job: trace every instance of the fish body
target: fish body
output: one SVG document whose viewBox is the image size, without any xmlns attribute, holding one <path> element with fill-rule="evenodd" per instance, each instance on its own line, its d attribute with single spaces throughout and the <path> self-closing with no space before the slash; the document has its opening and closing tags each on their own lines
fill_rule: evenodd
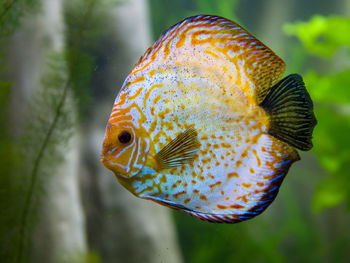
<svg viewBox="0 0 350 263">
<path fill-rule="evenodd" d="M 206 221 L 233 223 L 254 217 L 262 212 L 274 199 L 291 164 L 300 158 L 295 148 L 306 150 L 311 149 L 311 134 L 316 121 L 312 111 L 312 103 L 299 75 L 291 75 L 280 81 L 286 64 L 267 47 L 237 24 L 222 17 L 200 15 L 185 19 L 167 30 L 145 53 L 127 77 L 116 99 L 107 125 L 102 154 L 102 163 L 114 172 L 120 183 L 135 195 L 185 212 Z"/>
</svg>

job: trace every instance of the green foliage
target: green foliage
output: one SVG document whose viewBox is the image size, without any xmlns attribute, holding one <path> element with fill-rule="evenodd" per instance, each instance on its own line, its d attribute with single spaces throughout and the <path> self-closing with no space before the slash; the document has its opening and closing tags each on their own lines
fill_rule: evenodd
<svg viewBox="0 0 350 263">
<path fill-rule="evenodd" d="M 12 242 L 16 245 L 16 261 L 21 262 L 27 259 L 30 234 L 34 226 L 37 219 L 40 201 L 45 193 L 45 184 L 48 179 L 55 171 L 55 169 L 61 162 L 64 152 L 63 150 L 70 135 L 71 129 L 74 125 L 71 105 L 66 103 L 68 90 L 67 85 L 67 68 L 64 60 L 62 54 L 55 54 L 48 58 L 46 69 L 41 87 L 39 87 L 29 100 L 27 111 L 28 113 L 25 117 L 26 121 L 22 127 L 21 136 L 17 138 L 14 147 L 18 149 L 17 153 L 19 161 L 13 172 L 12 184 L 21 183 L 17 193 L 22 197 L 17 200 L 13 200 L 12 206 L 15 206 L 14 214 L 6 216 L 15 218 L 14 222 L 17 224 L 18 232 L 14 234 Z"/>
<path fill-rule="evenodd" d="M 338 108 L 339 113 L 341 112 L 341 108 L 350 102 L 350 94 L 349 90 L 350 84 L 350 68 L 348 69 L 343 69 L 339 72 L 335 73 L 329 73 L 326 75 L 321 74 L 314 71 L 310 71 L 306 73 L 305 78 L 307 80 L 312 98 L 321 103 L 336 104 L 340 104 L 338 105 L 332 105 Z M 346 112 L 343 113 L 346 115 Z M 343 105 L 342 107 L 339 105 Z"/>
<path fill-rule="evenodd" d="M 0 3 L 0 36 L 2 37 L 7 36 L 13 33 L 13 32 L 19 25 L 24 16 L 29 13 L 32 13 L 39 10 L 39 4 L 37 0 L 24 0 L 20 1 L 12 0 L 5 0 Z"/>
<path fill-rule="evenodd" d="M 349 178 L 350 170 L 350 141 L 347 135 L 350 134 L 350 65 L 346 64 L 350 59 L 349 53 L 350 47 L 350 18 L 334 16 L 325 17 L 319 16 L 315 16 L 308 22 L 300 22 L 293 24 L 288 24 L 284 27 L 286 34 L 297 36 L 303 45 L 305 52 L 322 58 L 326 59 L 327 71 L 333 73 L 319 73 L 313 70 L 308 70 L 304 77 L 307 86 L 311 96 L 314 100 L 316 113 L 318 120 L 318 124 L 315 130 L 314 140 L 314 150 L 322 166 L 329 172 L 330 176 L 320 183 L 317 188 L 314 196 L 313 207 L 317 212 L 325 208 L 334 206 L 346 200 L 350 206 L 350 182 Z M 333 72 L 332 64 L 334 65 L 341 64 L 340 68 Z"/>
<path fill-rule="evenodd" d="M 284 30 L 288 36 L 289 35 L 297 36 L 300 40 L 304 46 L 306 50 L 312 54 L 328 58 L 336 52 L 340 47 L 345 46 L 350 47 L 350 36 L 347 32 L 349 31 L 350 25 L 350 19 L 345 17 L 334 16 L 324 17 L 319 15 L 315 15 L 310 21 L 306 22 L 299 22 L 292 24 L 287 24 L 284 26 Z"/>
<path fill-rule="evenodd" d="M 10 215 L 16 215 L 16 206 L 14 209 L 13 205 L 16 201 L 16 196 L 19 191 L 19 185 L 13 182 L 12 176 L 14 173 L 13 171 L 16 163 L 18 163 L 15 157 L 15 152 L 14 141 L 11 135 L 13 131 L 9 128 L 10 124 L 9 115 L 11 110 L 10 106 L 11 96 L 11 83 L 7 82 L 0 82 L 0 208 L 2 212 L 0 214 L 0 258 L 4 258 L 8 254 L 14 254 L 14 246 L 11 237 L 14 233 L 14 231 L 9 231 L 9 227 L 17 225 L 12 221 L 18 222 L 15 217 L 9 216 Z"/>
<path fill-rule="evenodd" d="M 42 80 L 42 84 L 31 97 L 26 108 L 26 114 L 23 118 L 24 122 L 19 122 L 20 118 L 10 113 L 11 108 L 9 96 L 10 84 L 2 85 L 1 96 L 7 102 L 2 104 L 1 112 L 5 114 L 1 119 L 2 133 L 1 139 L 0 192 L 0 208 L 7 213 L 1 213 L 0 226 L 1 253 L 3 254 L 3 262 L 22 262 L 27 260 L 29 235 L 34 227 L 41 198 L 44 192 L 43 188 L 48 177 L 53 173 L 63 154 L 62 148 L 70 135 L 71 127 L 73 127 L 72 110 L 68 105 L 63 103 L 65 94 L 64 86 L 67 82 L 67 68 L 61 54 L 49 55 L 46 67 L 46 72 Z M 12 115 L 14 119 L 8 119 Z"/>
</svg>

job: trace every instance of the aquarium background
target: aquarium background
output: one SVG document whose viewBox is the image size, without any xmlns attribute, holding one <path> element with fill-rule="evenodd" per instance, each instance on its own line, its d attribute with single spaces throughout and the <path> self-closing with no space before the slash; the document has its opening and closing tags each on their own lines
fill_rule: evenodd
<svg viewBox="0 0 350 263">
<path fill-rule="evenodd" d="M 350 64 L 350 0 L 344 0 L 265 0 L 80 0 L 5 0 L 0 3 L 0 256 L 0 262 L 187 262 L 191 263 L 220 262 L 350 262 Z M 313 100 L 318 123 L 314 131 L 314 147 L 309 153 L 301 152 L 301 161 L 294 164 L 287 175 L 276 199 L 264 213 L 254 219 L 231 225 L 207 223 L 184 214 L 132 196 L 99 161 L 105 126 L 116 95 L 126 76 L 151 43 L 166 29 L 184 18 L 196 14 L 210 14 L 223 16 L 237 22 L 283 58 L 287 65 L 286 74 L 297 73 L 302 75 Z"/>
</svg>

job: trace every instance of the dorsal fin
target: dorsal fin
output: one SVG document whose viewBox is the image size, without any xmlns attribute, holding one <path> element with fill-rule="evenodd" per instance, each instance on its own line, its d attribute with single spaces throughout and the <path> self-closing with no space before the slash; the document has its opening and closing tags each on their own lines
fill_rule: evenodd
<svg viewBox="0 0 350 263">
<path fill-rule="evenodd" d="M 190 39 L 193 46 L 201 42 L 200 38 L 206 39 L 211 34 L 210 42 L 215 50 L 219 50 L 222 52 L 231 52 L 226 55 L 234 60 L 238 57 L 243 58 L 245 63 L 245 71 L 247 75 L 256 86 L 255 96 L 258 104 L 262 102 L 270 89 L 282 76 L 285 70 L 285 62 L 270 49 L 239 25 L 234 22 L 222 17 L 207 15 L 199 15 L 187 18 L 171 27 L 162 34 L 153 44 L 140 59 L 134 70 L 131 74 L 137 72 L 142 69 L 155 59 L 160 52 L 164 50 L 164 54 L 169 52 L 165 47 L 178 46 L 186 39 Z M 224 45 L 215 46 L 216 41 Z M 176 52 L 175 48 L 170 52 Z"/>
<path fill-rule="evenodd" d="M 272 51 L 266 47 L 265 52 L 256 53 L 256 55 L 251 55 L 247 61 L 248 66 L 249 68 L 249 63 L 252 69 L 252 73 L 251 75 L 256 86 L 256 90 L 255 95 L 257 103 L 260 104 L 264 99 L 270 90 L 273 85 L 275 85 L 282 76 L 285 70 L 285 65 L 284 61 L 280 58 Z"/>
</svg>

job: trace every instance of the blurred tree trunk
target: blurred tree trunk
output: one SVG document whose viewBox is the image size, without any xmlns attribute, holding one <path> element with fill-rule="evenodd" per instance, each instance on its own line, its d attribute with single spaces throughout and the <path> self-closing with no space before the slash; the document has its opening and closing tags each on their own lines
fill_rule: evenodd
<svg viewBox="0 0 350 263">
<path fill-rule="evenodd" d="M 78 175 L 79 149 L 79 137 L 75 135 L 69 140 L 68 147 L 62 147 L 63 159 L 56 169 L 53 169 L 54 173 L 48 175 L 44 187 L 44 197 L 40 204 L 38 222 L 33 233 L 31 245 L 31 262 L 57 262 L 70 259 L 78 253 L 85 253 L 87 248 L 86 243 L 84 216 L 80 198 Z M 41 13 L 39 15 L 25 18 L 22 28 L 13 36 L 13 46 L 11 52 L 11 59 L 13 70 L 13 118 L 18 134 L 22 133 L 22 129 L 25 125 L 28 108 L 26 106 L 29 100 L 42 86 L 41 80 L 47 72 L 47 66 L 48 56 L 54 52 L 63 55 L 65 46 L 64 31 L 64 25 L 61 0 L 43 0 Z M 77 134 L 76 130 L 73 126 L 73 134 Z M 72 103 L 71 97 L 67 103 Z M 72 111 L 72 115 L 77 114 Z"/>
<path fill-rule="evenodd" d="M 109 14 L 112 18 L 113 31 L 110 37 L 101 49 L 105 50 L 104 59 L 107 63 L 100 78 L 107 81 L 105 91 L 99 82 L 95 88 L 99 100 L 94 107 L 89 123 L 87 138 L 89 145 L 83 150 L 85 171 L 83 176 L 84 200 L 87 213 L 88 237 L 91 248 L 99 253 L 104 263 L 113 262 L 159 262 L 176 263 L 183 262 L 177 245 L 173 221 L 170 215 L 169 209 L 147 201 L 139 199 L 134 196 L 119 184 L 112 172 L 103 167 L 99 161 L 104 133 L 104 129 L 110 114 L 115 97 L 125 78 L 133 66 L 151 43 L 150 24 L 148 14 L 148 4 L 146 0 L 130 0 L 122 2 L 109 10 Z"/>
<path fill-rule="evenodd" d="M 264 2 L 264 4 L 262 12 L 262 16 L 258 24 L 258 32 L 260 33 L 264 43 L 282 57 L 286 52 L 286 46 L 287 38 L 283 32 L 282 27 L 285 22 L 290 20 L 293 15 L 292 10 L 295 10 L 295 1 L 287 0 L 269 0 Z"/>
</svg>

